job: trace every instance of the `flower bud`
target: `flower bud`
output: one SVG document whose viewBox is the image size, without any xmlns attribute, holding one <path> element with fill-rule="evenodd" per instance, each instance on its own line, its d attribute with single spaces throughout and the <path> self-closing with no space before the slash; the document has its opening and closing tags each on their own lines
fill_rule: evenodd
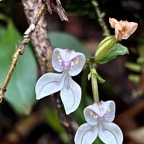
<svg viewBox="0 0 144 144">
<path fill-rule="evenodd" d="M 103 59 L 106 55 L 109 50 L 113 47 L 116 42 L 116 40 L 115 36 L 107 36 L 106 38 L 101 41 L 95 54 L 95 61 L 99 61 Z"/>
</svg>

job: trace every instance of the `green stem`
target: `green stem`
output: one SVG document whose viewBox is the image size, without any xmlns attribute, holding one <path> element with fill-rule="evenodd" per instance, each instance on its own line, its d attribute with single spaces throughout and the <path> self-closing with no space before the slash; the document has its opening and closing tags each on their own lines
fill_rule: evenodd
<svg viewBox="0 0 144 144">
<path fill-rule="evenodd" d="M 94 68 L 92 63 L 89 63 L 90 71 L 91 75 L 91 79 L 92 89 L 94 102 L 97 103 L 99 102 L 99 96 L 98 89 L 97 78 L 95 74 L 96 70 L 95 72 L 95 68 Z"/>
</svg>

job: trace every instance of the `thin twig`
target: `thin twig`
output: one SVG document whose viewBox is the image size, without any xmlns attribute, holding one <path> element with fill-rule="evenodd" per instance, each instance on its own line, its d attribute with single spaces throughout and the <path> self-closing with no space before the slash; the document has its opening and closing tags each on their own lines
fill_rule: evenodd
<svg viewBox="0 0 144 144">
<path fill-rule="evenodd" d="M 19 45 L 18 46 L 15 53 L 14 53 L 11 65 L 9 70 L 3 83 L 0 89 L 0 101 L 2 101 L 2 97 L 3 98 L 6 91 L 8 85 L 12 76 L 18 60 L 19 56 L 23 54 L 24 53 L 24 49 L 26 45 L 27 45 L 30 40 L 31 35 L 35 28 L 35 26 L 36 26 L 44 11 L 45 7 L 45 5 L 42 5 L 42 6 L 39 11 L 37 15 L 33 24 L 29 26 L 29 27 L 26 31 L 24 35 L 23 39 Z"/>
<path fill-rule="evenodd" d="M 100 25 L 103 30 L 104 36 L 106 36 L 110 35 L 109 29 L 108 28 L 104 20 L 105 13 L 102 13 L 99 7 L 99 5 L 97 1 L 95 0 L 93 0 L 91 1 L 93 5 L 95 8 L 96 13 L 98 17 L 98 21 Z"/>
<path fill-rule="evenodd" d="M 55 0 L 55 2 L 53 1 L 47 0 L 43 0 L 43 1 L 45 4 L 49 13 L 52 14 L 54 12 L 56 12 L 59 16 L 62 22 L 63 21 L 68 21 L 67 13 L 65 11 L 61 4 L 60 0 Z"/>
</svg>

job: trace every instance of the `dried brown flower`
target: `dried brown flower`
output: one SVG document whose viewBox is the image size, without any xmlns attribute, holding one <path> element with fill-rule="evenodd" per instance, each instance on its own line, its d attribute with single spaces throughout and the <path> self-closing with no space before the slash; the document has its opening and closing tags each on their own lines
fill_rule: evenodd
<svg viewBox="0 0 144 144">
<path fill-rule="evenodd" d="M 118 21 L 114 18 L 109 18 L 109 22 L 111 26 L 111 27 L 115 29 L 115 35 L 117 39 L 117 40 L 121 41 L 122 39 L 126 39 L 132 34 L 135 32 L 138 26 L 138 24 L 134 22 L 129 22 L 126 20 L 124 21 L 120 20 L 122 21 Z"/>
</svg>

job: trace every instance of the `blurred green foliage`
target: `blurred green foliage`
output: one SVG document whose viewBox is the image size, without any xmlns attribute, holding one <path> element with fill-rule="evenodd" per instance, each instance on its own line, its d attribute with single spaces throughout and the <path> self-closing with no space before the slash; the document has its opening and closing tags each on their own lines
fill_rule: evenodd
<svg viewBox="0 0 144 144">
<path fill-rule="evenodd" d="M 6 91 L 5 96 L 6 99 L 18 113 L 23 114 L 27 114 L 30 112 L 33 105 L 36 101 L 34 92 L 34 88 L 37 78 L 37 67 L 34 54 L 32 52 L 31 48 L 28 46 L 26 46 L 25 52 L 23 56 L 21 57 L 20 58 L 18 62 L 11 80 Z M 9 70 L 12 59 L 12 57 L 16 49 L 16 47 L 22 39 L 21 35 L 17 30 L 10 19 L 6 17 L 7 21 L 7 26 L 4 30 L 4 27 L 0 28 L 3 32 L 3 34 L 1 34 L 0 41 L 0 76 L 1 74 L 0 81 L 1 86 L 3 82 L 8 71 Z M 2 18 L 1 14 L 0 18 Z"/>
<path fill-rule="evenodd" d="M 94 7 L 92 5 L 90 0 L 69 0 L 65 1 L 63 0 L 62 3 L 65 8 L 67 12 L 68 13 L 72 15 L 84 16 L 87 17 L 91 18 L 95 18 L 96 16 L 94 9 Z"/>
<path fill-rule="evenodd" d="M 69 142 L 68 136 L 67 135 L 64 129 L 60 123 L 56 109 L 44 109 L 43 112 L 46 119 L 46 121 L 51 128 L 58 134 L 61 140 L 61 142 L 62 140 L 64 144 L 68 144 Z"/>
</svg>

